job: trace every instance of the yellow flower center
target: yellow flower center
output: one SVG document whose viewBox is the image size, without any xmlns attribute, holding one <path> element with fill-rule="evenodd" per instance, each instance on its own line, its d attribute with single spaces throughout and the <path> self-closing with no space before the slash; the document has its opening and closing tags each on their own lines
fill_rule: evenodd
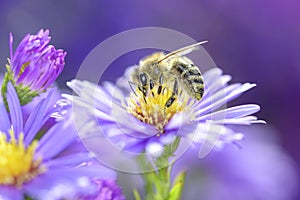
<svg viewBox="0 0 300 200">
<path fill-rule="evenodd" d="M 165 125 L 167 124 L 174 114 L 185 110 L 189 103 L 189 98 L 185 95 L 182 94 L 182 91 L 179 91 L 179 95 L 174 95 L 172 90 L 165 85 L 160 86 L 156 85 L 153 89 L 149 91 L 145 98 L 142 92 L 137 89 L 135 93 L 131 93 L 129 98 L 127 100 L 127 111 L 141 121 L 148 124 L 152 125 L 156 127 L 160 133 L 163 133 Z M 170 101 L 170 97 L 174 97 L 174 101 L 170 106 L 166 106 L 167 102 Z"/>
<path fill-rule="evenodd" d="M 37 141 L 32 142 L 28 147 L 25 147 L 23 140 L 24 140 L 24 134 L 22 133 L 20 134 L 18 139 L 16 139 L 15 135 L 13 130 L 9 131 L 10 138 L 9 142 L 5 134 L 0 132 L 0 185 L 13 185 L 19 187 L 25 182 L 29 181 L 35 177 L 39 174 L 45 171 L 45 168 L 41 164 L 42 159 L 34 159 L 35 151 L 37 145 Z"/>
</svg>

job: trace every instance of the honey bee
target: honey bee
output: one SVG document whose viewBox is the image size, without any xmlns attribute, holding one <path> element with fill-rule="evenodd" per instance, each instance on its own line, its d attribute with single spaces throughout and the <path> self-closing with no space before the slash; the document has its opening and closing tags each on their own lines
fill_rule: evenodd
<svg viewBox="0 0 300 200">
<path fill-rule="evenodd" d="M 162 91 L 162 84 L 168 85 L 172 85 L 173 89 L 172 91 L 173 95 L 169 98 L 165 104 L 166 108 L 171 106 L 174 101 L 175 101 L 178 94 L 179 85 L 189 96 L 199 101 L 202 97 L 204 92 L 204 87 L 203 78 L 201 73 L 198 67 L 188 58 L 183 55 L 185 55 L 197 49 L 198 49 L 199 45 L 206 43 L 208 41 L 203 41 L 179 49 L 174 51 L 167 54 L 161 52 L 157 52 L 140 60 L 139 63 L 131 75 L 131 81 L 129 81 L 129 85 L 134 92 L 132 85 L 136 85 L 138 89 L 142 92 L 145 101 L 145 97 L 146 97 L 150 88 L 150 92 L 153 89 L 155 84 L 159 85 L 157 93 L 160 94 Z"/>
</svg>

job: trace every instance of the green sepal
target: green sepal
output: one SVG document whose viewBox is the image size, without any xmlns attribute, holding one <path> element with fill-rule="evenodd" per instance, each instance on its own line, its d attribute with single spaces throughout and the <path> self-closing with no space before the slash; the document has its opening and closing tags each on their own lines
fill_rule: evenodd
<svg viewBox="0 0 300 200">
<path fill-rule="evenodd" d="M 164 149 L 163 153 L 156 159 L 156 164 L 157 168 L 165 167 L 169 165 L 169 158 L 175 155 L 174 154 L 174 153 L 177 149 L 180 142 L 180 137 L 176 137 L 174 141 L 169 145 L 165 146 Z"/>
<path fill-rule="evenodd" d="M 169 200 L 180 200 L 182 195 L 182 192 L 184 185 L 186 174 L 186 172 L 184 171 L 180 173 L 176 176 L 176 177 L 173 183 L 173 185 L 169 195 Z"/>
<path fill-rule="evenodd" d="M 135 200 L 141 200 L 141 198 L 137 190 L 137 189 L 134 188 L 133 191 L 133 193 Z"/>
<path fill-rule="evenodd" d="M 21 106 L 25 105 L 31 102 L 32 102 L 33 99 L 38 96 L 45 91 L 32 91 L 29 86 L 24 86 L 23 84 L 19 84 L 17 85 L 13 74 L 11 70 L 11 68 L 9 64 L 7 64 L 6 67 L 7 71 L 4 76 L 4 78 L 2 84 L 1 92 L 3 99 L 3 101 L 8 111 L 7 94 L 7 86 L 9 82 L 11 82 L 15 89 L 20 102 Z"/>
</svg>

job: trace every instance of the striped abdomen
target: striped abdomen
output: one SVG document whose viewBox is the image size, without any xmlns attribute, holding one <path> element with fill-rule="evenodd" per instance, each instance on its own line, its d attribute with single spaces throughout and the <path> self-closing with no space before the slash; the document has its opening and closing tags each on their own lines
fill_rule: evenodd
<svg viewBox="0 0 300 200">
<path fill-rule="evenodd" d="M 176 76 L 179 80 L 183 88 L 189 95 L 198 100 L 202 98 L 204 91 L 204 87 L 203 78 L 201 73 L 198 67 L 193 64 L 187 64 L 178 61 L 174 63 L 172 67 L 172 71 Z"/>
</svg>

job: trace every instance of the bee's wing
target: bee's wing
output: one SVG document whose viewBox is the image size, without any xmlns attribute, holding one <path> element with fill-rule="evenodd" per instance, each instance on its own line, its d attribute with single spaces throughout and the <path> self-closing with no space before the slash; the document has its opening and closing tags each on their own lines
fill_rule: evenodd
<svg viewBox="0 0 300 200">
<path fill-rule="evenodd" d="M 167 54 L 161 59 L 156 63 L 158 63 L 170 57 L 175 55 L 180 56 L 182 56 L 190 53 L 195 50 L 199 49 L 199 45 L 201 45 L 208 42 L 209 41 L 202 41 L 197 43 L 196 43 L 179 49 L 174 51 Z"/>
</svg>

